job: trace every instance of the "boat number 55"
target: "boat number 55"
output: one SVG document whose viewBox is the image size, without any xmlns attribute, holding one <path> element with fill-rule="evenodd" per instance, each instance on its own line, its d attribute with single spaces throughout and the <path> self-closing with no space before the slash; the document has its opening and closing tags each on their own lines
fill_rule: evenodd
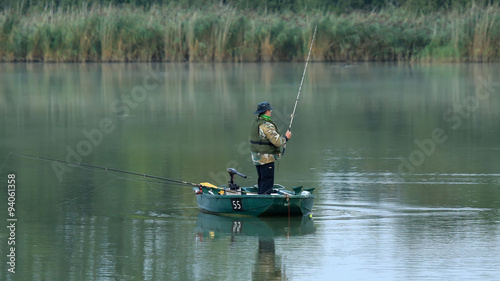
<svg viewBox="0 0 500 281">
<path fill-rule="evenodd" d="M 231 201 L 232 209 L 235 211 L 239 211 L 243 210 L 242 202 L 241 198 L 236 198 L 238 199 L 230 199 Z"/>
</svg>

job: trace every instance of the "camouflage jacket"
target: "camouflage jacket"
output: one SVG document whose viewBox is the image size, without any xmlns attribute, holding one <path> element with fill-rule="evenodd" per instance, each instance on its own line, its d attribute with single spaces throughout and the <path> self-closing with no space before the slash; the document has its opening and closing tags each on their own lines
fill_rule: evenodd
<svg viewBox="0 0 500 281">
<path fill-rule="evenodd" d="M 261 138 L 269 140 L 274 146 L 279 147 L 283 146 L 286 142 L 286 138 L 280 135 L 276 127 L 270 122 L 263 122 L 259 127 L 259 134 Z M 270 163 L 280 159 L 282 153 L 275 153 L 271 154 L 252 152 L 252 160 L 255 165 L 261 165 Z"/>
</svg>

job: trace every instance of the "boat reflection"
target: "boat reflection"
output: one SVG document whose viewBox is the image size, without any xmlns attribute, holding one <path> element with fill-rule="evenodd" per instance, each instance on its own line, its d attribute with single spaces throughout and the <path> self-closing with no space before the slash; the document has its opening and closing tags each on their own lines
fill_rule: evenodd
<svg viewBox="0 0 500 281">
<path fill-rule="evenodd" d="M 282 266 L 281 258 L 276 252 L 275 239 L 281 237 L 287 238 L 288 237 L 305 235 L 315 233 L 314 220 L 310 217 L 238 217 L 233 217 L 223 216 L 205 213 L 200 211 L 197 218 L 196 229 L 196 236 L 198 241 L 215 240 L 222 240 L 229 237 L 230 244 L 238 243 L 238 237 L 256 237 L 258 240 L 258 244 L 249 248 L 258 247 L 255 260 L 251 274 L 252 280 L 286 280 L 286 274 Z M 239 239 L 247 242 L 248 239 Z"/>
<path fill-rule="evenodd" d="M 202 239 L 205 237 L 213 238 L 217 236 L 225 236 L 229 235 L 234 236 L 239 235 L 264 237 L 295 236 L 310 234 L 315 232 L 314 222 L 312 218 L 307 216 L 301 217 L 237 217 L 223 216 L 205 213 L 200 211 L 197 218 L 196 229 L 197 236 Z"/>
</svg>

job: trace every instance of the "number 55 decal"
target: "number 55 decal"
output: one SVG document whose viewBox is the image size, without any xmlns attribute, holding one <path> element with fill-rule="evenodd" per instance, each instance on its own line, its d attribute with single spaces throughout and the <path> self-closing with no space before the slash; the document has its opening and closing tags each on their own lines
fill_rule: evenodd
<svg viewBox="0 0 500 281">
<path fill-rule="evenodd" d="M 242 211 L 243 209 L 242 202 L 241 198 L 236 198 L 238 199 L 230 199 L 231 201 L 232 209 L 235 211 Z"/>
</svg>

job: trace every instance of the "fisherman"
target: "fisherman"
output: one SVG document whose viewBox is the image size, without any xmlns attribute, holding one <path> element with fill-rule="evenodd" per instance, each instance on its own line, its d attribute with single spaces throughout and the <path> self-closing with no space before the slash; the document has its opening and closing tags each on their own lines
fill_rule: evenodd
<svg viewBox="0 0 500 281">
<path fill-rule="evenodd" d="M 274 183 L 274 161 L 279 159 L 281 156 L 281 152 L 280 147 L 284 145 L 292 137 L 292 135 L 289 129 L 284 136 L 281 135 L 277 126 L 271 119 L 271 114 L 273 107 L 267 102 L 262 102 L 258 104 L 257 109 L 254 113 L 259 115 L 251 124 L 250 141 L 250 148 L 253 162 L 256 167 L 258 175 L 258 194 L 270 194 L 272 191 Z"/>
</svg>

